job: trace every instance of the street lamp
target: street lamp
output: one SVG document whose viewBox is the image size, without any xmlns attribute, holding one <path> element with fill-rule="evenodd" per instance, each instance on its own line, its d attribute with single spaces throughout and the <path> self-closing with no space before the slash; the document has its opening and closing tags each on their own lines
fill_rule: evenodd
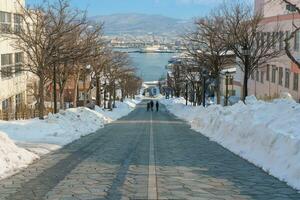
<svg viewBox="0 0 300 200">
<path fill-rule="evenodd" d="M 229 71 L 226 71 L 225 74 L 225 82 L 226 86 L 225 101 L 225 106 L 228 106 L 229 91 L 228 86 L 229 88 Z"/>
<path fill-rule="evenodd" d="M 245 59 L 244 64 L 244 80 L 243 91 L 244 101 L 245 99 L 248 95 L 248 90 L 247 85 L 249 70 L 249 61 L 251 54 L 251 50 L 246 46 L 245 45 L 242 49 L 242 53 Z"/>
<path fill-rule="evenodd" d="M 208 72 L 205 68 L 202 72 L 203 82 L 203 100 L 202 98 L 203 107 L 207 106 L 206 105 L 206 101 L 205 103 L 206 99 L 206 81 L 208 76 Z"/>
</svg>

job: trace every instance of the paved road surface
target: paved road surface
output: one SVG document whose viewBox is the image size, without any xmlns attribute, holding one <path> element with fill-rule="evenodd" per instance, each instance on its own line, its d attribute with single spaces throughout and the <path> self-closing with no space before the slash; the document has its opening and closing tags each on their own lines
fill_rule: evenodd
<svg viewBox="0 0 300 200">
<path fill-rule="evenodd" d="M 265 173 L 260 169 L 238 157 L 200 134 L 195 132 L 185 123 L 167 112 L 164 107 L 159 113 L 145 112 L 145 105 L 141 104 L 138 108 L 129 115 L 114 123 L 109 125 L 95 133 L 85 137 L 73 143 L 58 151 L 48 155 L 20 173 L 10 178 L 0 181 L 0 199 L 16 200 L 47 199 L 56 200 L 60 199 L 69 200 L 90 199 L 88 200 L 105 199 L 117 200 L 122 199 L 193 199 L 197 200 L 206 199 L 218 200 L 239 199 L 258 199 L 273 200 L 300 199 L 300 194 L 283 183 Z"/>
</svg>

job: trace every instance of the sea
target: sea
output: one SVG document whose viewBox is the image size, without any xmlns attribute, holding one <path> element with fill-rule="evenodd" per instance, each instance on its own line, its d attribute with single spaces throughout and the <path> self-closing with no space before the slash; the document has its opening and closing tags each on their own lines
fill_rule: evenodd
<svg viewBox="0 0 300 200">
<path fill-rule="evenodd" d="M 136 49 L 116 49 L 114 50 L 120 51 L 124 51 L 129 52 L 129 55 L 132 61 L 132 66 L 136 68 L 137 70 L 137 75 L 142 78 L 144 82 L 151 81 L 156 81 L 160 79 L 161 78 L 166 78 L 167 74 L 166 66 L 171 58 L 177 54 L 173 53 L 140 53 L 136 52 L 135 53 Z"/>
</svg>

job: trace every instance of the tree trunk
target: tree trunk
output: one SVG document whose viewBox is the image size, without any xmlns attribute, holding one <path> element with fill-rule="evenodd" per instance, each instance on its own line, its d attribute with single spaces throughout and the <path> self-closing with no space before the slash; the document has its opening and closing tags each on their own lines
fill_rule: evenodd
<svg viewBox="0 0 300 200">
<path fill-rule="evenodd" d="M 247 76 L 245 72 L 244 77 L 243 92 L 243 100 L 245 103 L 246 98 L 248 95 L 248 74 Z"/>
<path fill-rule="evenodd" d="M 96 105 L 100 107 L 101 107 L 101 92 L 100 77 L 98 76 L 96 76 Z"/>
<path fill-rule="evenodd" d="M 188 83 L 186 82 L 185 94 L 186 102 L 186 107 L 188 104 Z"/>
<path fill-rule="evenodd" d="M 38 106 L 39 114 L 39 119 L 43 120 L 44 118 L 44 108 L 45 110 L 44 101 L 44 83 L 45 85 L 44 75 L 42 75 L 40 76 L 39 85 L 39 102 Z"/>
<path fill-rule="evenodd" d="M 78 86 L 80 74 L 79 72 L 75 78 L 74 91 L 74 92 L 73 106 L 74 108 L 77 107 L 78 92 Z"/>
<path fill-rule="evenodd" d="M 84 106 L 88 105 L 87 104 L 87 96 L 86 83 L 86 77 L 84 73 L 83 89 L 84 91 Z"/>
<path fill-rule="evenodd" d="M 245 103 L 246 98 L 248 95 L 248 86 L 249 68 L 248 64 L 249 66 L 249 60 L 248 56 L 246 56 L 245 61 L 244 77 L 243 92 L 243 100 Z"/>
<path fill-rule="evenodd" d="M 60 89 L 60 109 L 65 109 L 65 108 L 64 101 L 65 103 L 64 98 L 64 89 Z"/>
<path fill-rule="evenodd" d="M 109 110 L 113 109 L 112 108 L 112 99 L 111 90 L 110 88 L 109 94 L 108 107 Z"/>
<path fill-rule="evenodd" d="M 113 108 L 116 108 L 116 85 L 114 81 L 113 88 Z"/>
<path fill-rule="evenodd" d="M 122 86 L 121 91 L 121 102 L 125 101 L 124 100 L 125 95 L 124 92 L 125 94 L 124 90 L 125 90 Z"/>
<path fill-rule="evenodd" d="M 218 74 L 218 78 L 217 76 L 216 81 L 215 94 L 217 98 L 217 104 L 220 104 L 221 102 L 221 98 L 220 83 L 220 77 Z"/>
<path fill-rule="evenodd" d="M 104 109 L 108 108 L 107 107 L 107 87 L 105 82 L 104 95 Z"/>
<path fill-rule="evenodd" d="M 54 113 L 57 113 L 57 89 L 56 74 L 56 65 L 54 65 L 53 68 L 53 93 L 54 109 Z"/>
</svg>

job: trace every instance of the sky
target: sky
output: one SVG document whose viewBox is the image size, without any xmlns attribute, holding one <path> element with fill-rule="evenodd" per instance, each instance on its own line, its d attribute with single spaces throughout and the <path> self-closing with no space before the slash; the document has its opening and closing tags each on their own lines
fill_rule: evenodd
<svg viewBox="0 0 300 200">
<path fill-rule="evenodd" d="M 187 19 L 200 16 L 204 16 L 206 14 L 211 10 L 223 2 L 223 0 L 70 0 L 73 6 L 88 11 L 89 16 L 103 15 L 107 15 L 119 13 L 132 13 L 153 14 L 157 14 L 171 17 L 181 19 Z M 26 4 L 32 5 L 36 3 L 43 1 L 41 0 L 26 0 Z"/>
</svg>

